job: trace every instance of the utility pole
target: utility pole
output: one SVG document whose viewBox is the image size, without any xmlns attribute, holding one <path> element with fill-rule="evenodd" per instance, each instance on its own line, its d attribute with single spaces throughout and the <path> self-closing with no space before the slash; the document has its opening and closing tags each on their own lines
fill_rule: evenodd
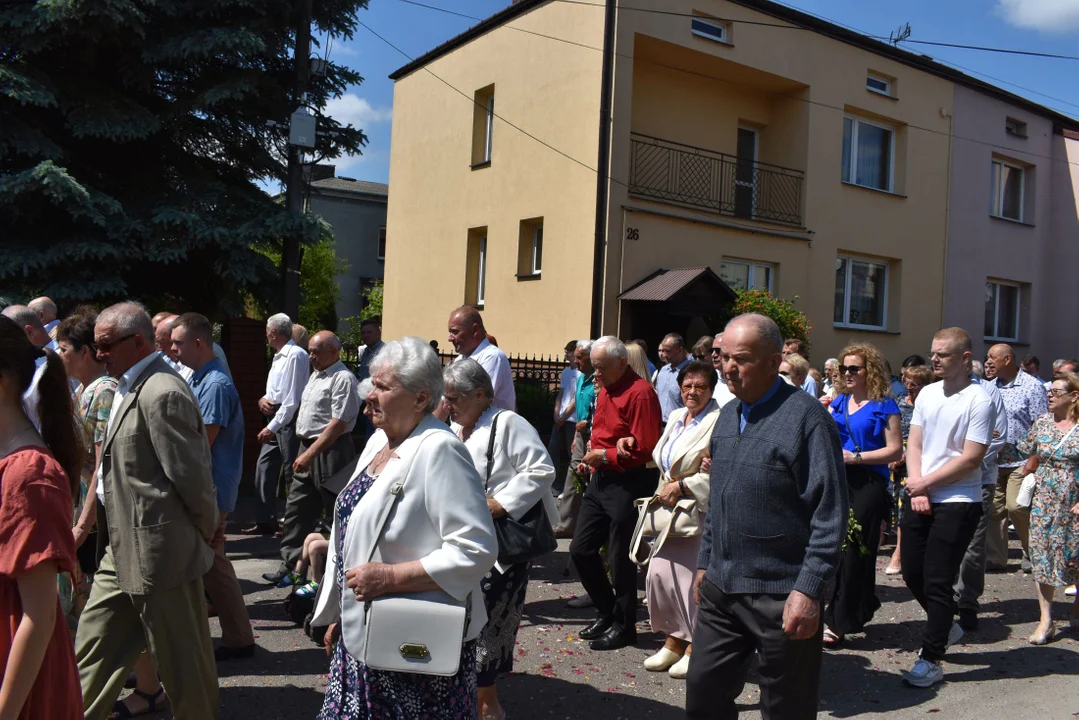
<svg viewBox="0 0 1079 720">
<path fill-rule="evenodd" d="M 310 78 L 310 55 L 312 8 L 312 0 L 296 0 L 297 22 L 295 33 L 295 74 L 293 92 L 293 104 L 296 109 L 291 121 L 287 175 L 286 206 L 291 215 L 298 216 L 304 212 L 305 179 L 302 155 L 304 147 L 314 147 L 314 131 L 310 133 L 310 143 L 297 144 L 296 139 L 296 113 L 306 104 L 306 94 Z M 283 310 L 295 323 L 298 319 L 300 292 L 300 234 L 298 230 L 285 236 L 282 257 L 283 285 Z"/>
</svg>

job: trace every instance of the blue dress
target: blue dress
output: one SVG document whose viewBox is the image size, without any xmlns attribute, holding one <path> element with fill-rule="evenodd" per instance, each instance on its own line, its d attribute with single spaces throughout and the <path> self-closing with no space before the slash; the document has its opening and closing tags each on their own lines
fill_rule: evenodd
<svg viewBox="0 0 1079 720">
<path fill-rule="evenodd" d="M 338 640 L 332 657 L 324 704 L 316 720 L 473 720 L 477 715 L 476 644 L 474 640 L 463 644 L 459 671 L 455 676 L 447 677 L 377 670 L 365 666 L 349 654 L 342 640 Z M 365 471 L 340 493 L 335 506 L 337 525 L 336 549 L 339 559 L 344 555 L 344 542 L 350 517 L 360 500 L 376 480 Z M 338 562 L 335 579 L 342 597 L 352 591 L 346 585 L 344 564 Z"/>
<path fill-rule="evenodd" d="M 836 423 L 844 451 L 865 453 L 885 448 L 885 431 L 890 415 L 900 415 L 900 410 L 895 400 L 890 396 L 878 401 L 870 400 L 856 412 L 849 414 L 849 427 L 843 409 L 851 396 L 844 394 L 833 400 L 829 407 Z M 890 471 L 887 465 L 867 465 L 863 466 L 886 479 L 890 477 Z"/>
</svg>

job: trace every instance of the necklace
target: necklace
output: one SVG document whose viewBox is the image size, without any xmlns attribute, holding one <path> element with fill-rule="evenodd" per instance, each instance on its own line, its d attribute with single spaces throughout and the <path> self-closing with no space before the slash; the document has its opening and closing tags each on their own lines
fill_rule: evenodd
<svg viewBox="0 0 1079 720">
<path fill-rule="evenodd" d="M 14 447 L 17 440 L 29 432 L 35 430 L 32 425 L 25 428 L 12 436 L 8 443 L 4 447 L 2 452 L 0 452 L 0 457 L 6 457 Z"/>
</svg>

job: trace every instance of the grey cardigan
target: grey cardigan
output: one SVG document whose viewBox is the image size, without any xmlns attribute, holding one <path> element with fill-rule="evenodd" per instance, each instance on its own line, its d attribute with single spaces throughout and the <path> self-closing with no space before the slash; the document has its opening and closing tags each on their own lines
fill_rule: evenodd
<svg viewBox="0 0 1079 720">
<path fill-rule="evenodd" d="M 772 398 L 751 409 L 745 429 L 739 433 L 742 404 L 734 401 L 718 418 L 711 441 L 710 499 L 697 566 L 706 570 L 706 577 L 724 593 L 788 595 L 794 589 L 818 600 L 836 569 L 846 533 L 849 501 L 840 440 L 835 423 L 820 403 L 802 389 L 782 383 Z"/>
</svg>

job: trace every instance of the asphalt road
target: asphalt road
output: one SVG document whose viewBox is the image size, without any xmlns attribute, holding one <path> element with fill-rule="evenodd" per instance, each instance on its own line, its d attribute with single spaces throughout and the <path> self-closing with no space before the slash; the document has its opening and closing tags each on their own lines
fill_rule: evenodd
<svg viewBox="0 0 1079 720">
<path fill-rule="evenodd" d="M 1079 717 L 1079 631 L 1064 632 L 1049 646 L 1031 647 L 1026 641 L 1038 618 L 1031 578 L 1018 572 L 988 575 L 981 626 L 951 649 L 944 664 L 946 682 L 930 690 L 906 688 L 899 678 L 914 662 L 925 617 L 899 579 L 882 574 L 887 559 L 882 549 L 877 580 L 883 605 L 865 634 L 849 636 L 844 649 L 826 653 L 822 671 L 820 717 L 919 718 L 932 713 L 947 718 L 983 718 L 989 710 L 997 718 L 1050 720 Z M 663 638 L 649 630 L 646 607 L 639 610 L 639 647 L 604 653 L 593 652 L 575 634 L 593 619 L 592 611 L 567 609 L 566 600 L 583 592 L 574 577 L 565 575 L 568 541 L 562 540 L 558 551 L 535 565 L 518 643 L 515 673 L 500 683 L 500 695 L 511 720 L 538 718 L 683 718 L 684 682 L 644 670 L 640 663 L 660 646 Z M 288 591 L 267 587 L 259 575 L 276 567 L 276 540 L 231 535 L 228 546 L 248 602 L 259 649 L 254 659 L 219 664 L 222 716 L 226 720 L 291 720 L 314 718 L 321 706 L 329 659 L 285 615 L 281 604 Z M 742 718 L 759 718 L 758 693 L 752 673 L 739 702 Z M 1059 595 L 1054 616 L 1065 623 L 1071 609 Z M 213 635 L 220 637 L 216 620 L 211 620 Z M 1013 557 L 1019 553 L 1013 540 Z"/>
</svg>

